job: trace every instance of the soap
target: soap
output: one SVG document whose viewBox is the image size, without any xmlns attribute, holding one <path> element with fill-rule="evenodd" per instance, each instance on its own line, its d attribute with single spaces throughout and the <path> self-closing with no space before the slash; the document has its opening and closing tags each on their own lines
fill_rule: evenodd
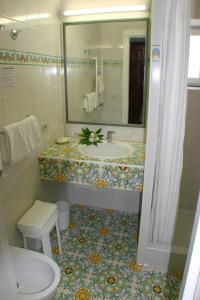
<svg viewBox="0 0 200 300">
<path fill-rule="evenodd" d="M 68 141 L 67 137 L 59 137 L 56 139 L 56 143 L 59 144 L 63 144 L 68 143 Z"/>
</svg>

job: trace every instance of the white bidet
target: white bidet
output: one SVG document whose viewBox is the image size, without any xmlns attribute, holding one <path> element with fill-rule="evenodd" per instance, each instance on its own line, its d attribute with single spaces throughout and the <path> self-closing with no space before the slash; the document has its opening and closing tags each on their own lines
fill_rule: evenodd
<svg viewBox="0 0 200 300">
<path fill-rule="evenodd" d="M 52 298 L 55 293 L 59 283 L 60 279 L 60 270 L 57 264 L 49 257 L 43 254 L 33 251 L 21 248 L 15 247 L 11 247 L 11 253 L 13 258 L 13 262 L 16 279 L 17 286 L 20 300 L 48 300 Z"/>
</svg>

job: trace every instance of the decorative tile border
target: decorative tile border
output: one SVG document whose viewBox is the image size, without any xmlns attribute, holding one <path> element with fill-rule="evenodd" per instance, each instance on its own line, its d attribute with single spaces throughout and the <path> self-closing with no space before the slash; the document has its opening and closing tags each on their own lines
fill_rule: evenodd
<svg viewBox="0 0 200 300">
<path fill-rule="evenodd" d="M 0 64 L 4 64 L 25 65 L 33 65 L 38 66 L 38 65 L 42 66 L 55 65 L 61 65 L 64 61 L 64 57 L 46 55 L 42 54 L 16 51 L 4 49 L 0 49 Z M 95 65 L 95 61 L 92 59 L 70 58 L 65 60 L 68 67 L 92 67 Z M 120 60 L 104 60 L 102 64 L 106 67 L 119 67 L 123 65 L 123 62 Z"/>
<path fill-rule="evenodd" d="M 40 174 L 42 179 L 58 181 L 59 182 L 66 182 L 89 185 L 98 188 L 112 188 L 130 190 L 134 190 L 140 192 L 143 190 L 144 166 L 144 143 L 133 143 L 136 150 L 132 156 L 123 159 L 103 160 L 82 156 L 78 150 L 78 140 L 76 139 L 69 138 L 69 143 L 66 145 L 59 145 L 55 144 L 50 147 L 39 156 Z"/>
<path fill-rule="evenodd" d="M 24 65 L 33 65 L 37 66 L 38 65 L 42 66 L 55 65 L 60 65 L 62 64 L 64 60 L 62 57 L 56 56 L 45 55 L 36 53 L 22 52 L 17 51 L 0 49 L 0 64 L 5 64 Z"/>
<path fill-rule="evenodd" d="M 89 59 L 73 58 L 69 58 L 65 60 L 65 61 L 67 65 L 67 67 L 91 67 L 95 66 L 95 61 L 93 59 Z"/>
<path fill-rule="evenodd" d="M 104 60 L 104 66 L 119 67 L 123 66 L 123 61 L 121 60 Z"/>
<path fill-rule="evenodd" d="M 94 59 L 89 59 L 73 58 L 69 58 L 65 60 L 68 67 L 91 67 L 95 66 L 95 62 Z M 103 65 L 106 67 L 121 67 L 123 65 L 123 61 L 121 60 L 103 60 Z"/>
</svg>

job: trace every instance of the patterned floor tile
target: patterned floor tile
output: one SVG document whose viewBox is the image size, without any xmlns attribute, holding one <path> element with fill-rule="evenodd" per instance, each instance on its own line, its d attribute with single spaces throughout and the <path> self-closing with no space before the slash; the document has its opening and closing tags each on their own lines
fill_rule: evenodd
<svg viewBox="0 0 200 300">
<path fill-rule="evenodd" d="M 51 236 L 54 257 L 61 269 L 61 281 L 55 295 L 54 300 L 127 300 L 147 299 L 150 300 L 177 300 L 181 281 L 181 275 L 177 273 L 169 274 L 153 271 L 137 265 L 136 260 L 138 232 L 138 215 L 123 213 L 107 209 L 98 209 L 87 207 L 80 205 L 73 205 L 70 209 L 70 224 L 68 230 L 61 231 L 61 238 L 63 254 L 59 255 L 55 230 Z"/>
</svg>

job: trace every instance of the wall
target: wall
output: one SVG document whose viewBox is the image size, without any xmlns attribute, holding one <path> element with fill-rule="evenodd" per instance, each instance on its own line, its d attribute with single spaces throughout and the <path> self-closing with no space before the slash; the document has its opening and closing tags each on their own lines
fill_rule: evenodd
<svg viewBox="0 0 200 300">
<path fill-rule="evenodd" d="M 43 0 L 39 1 L 30 0 L 14 1 L 0 2 L 0 24 L 5 24 L 6 28 L 0 30 L 1 49 L 0 62 L 1 85 L 0 94 L 0 127 L 11 122 L 17 121 L 29 114 L 34 114 L 37 118 L 41 125 L 47 125 L 47 129 L 43 132 L 42 141 L 42 147 L 53 142 L 58 135 L 63 135 L 64 128 L 64 122 L 62 94 L 62 76 L 63 72 L 61 64 L 60 53 L 60 24 L 58 20 L 58 13 L 60 10 L 60 0 L 55 0 L 48 1 Z M 16 229 L 16 224 L 19 219 L 31 205 L 35 198 L 39 198 L 43 196 L 42 200 L 48 200 L 47 194 L 40 181 L 37 159 L 37 153 L 33 153 L 31 156 L 16 164 L 12 167 L 7 167 L 3 172 L 9 177 L 3 177 L 0 181 L 1 199 L 3 206 L 6 222 L 9 240 L 10 244 L 17 245 L 21 244 L 20 236 Z M 2 80 L 2 67 L 14 67 L 14 82 L 13 87 L 6 87 Z M 21 29 L 17 40 L 12 40 L 10 36 L 10 29 Z"/>
<path fill-rule="evenodd" d="M 189 212 L 194 212 L 196 209 L 197 200 L 199 191 L 200 173 L 200 162 L 199 158 L 200 154 L 200 141 L 198 137 L 199 135 L 199 128 L 200 124 L 199 120 L 200 110 L 200 89 L 193 89 L 188 91 L 187 110 L 186 129 L 185 133 L 184 152 L 183 170 L 182 175 L 180 193 L 180 201 L 179 210 L 185 210 Z"/>
<path fill-rule="evenodd" d="M 200 4 L 199 0 L 192 0 L 192 12 L 191 10 L 192 15 L 192 19 L 199 19 L 200 17 Z"/>
<path fill-rule="evenodd" d="M 188 90 L 187 105 L 186 125 L 184 145 L 184 152 L 183 169 L 181 182 L 180 193 L 180 200 L 179 207 L 180 211 L 189 213 L 193 216 L 196 209 L 198 195 L 199 191 L 200 173 L 200 163 L 199 159 L 200 153 L 200 140 L 196 137 L 200 135 L 198 131 L 200 124 L 199 120 L 200 106 L 200 88 L 192 88 Z M 192 0 L 192 19 L 200 19 L 200 2 L 197 0 Z"/>
</svg>

